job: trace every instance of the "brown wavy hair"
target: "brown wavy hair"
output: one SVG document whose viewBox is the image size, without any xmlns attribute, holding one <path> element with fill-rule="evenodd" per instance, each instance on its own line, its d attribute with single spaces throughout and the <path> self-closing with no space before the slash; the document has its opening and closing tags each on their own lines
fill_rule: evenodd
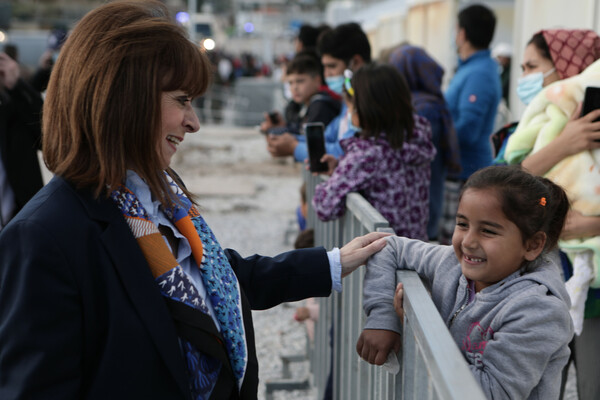
<svg viewBox="0 0 600 400">
<path fill-rule="evenodd" d="M 185 31 L 174 23 L 163 3 L 155 1 L 125 1 L 106 4 L 88 13 L 77 25 L 69 36 L 52 71 L 43 110 L 43 156 L 48 169 L 79 187 L 92 189 L 97 197 L 124 182 L 127 169 L 134 169 L 148 184 L 152 193 L 165 204 L 171 201 L 165 175 L 161 170 L 158 144 L 161 132 L 161 94 L 166 91 L 182 90 L 190 97 L 197 97 L 206 91 L 211 75 L 210 64 L 205 54 L 187 38 Z M 175 175 L 169 168 L 168 173 Z"/>
</svg>

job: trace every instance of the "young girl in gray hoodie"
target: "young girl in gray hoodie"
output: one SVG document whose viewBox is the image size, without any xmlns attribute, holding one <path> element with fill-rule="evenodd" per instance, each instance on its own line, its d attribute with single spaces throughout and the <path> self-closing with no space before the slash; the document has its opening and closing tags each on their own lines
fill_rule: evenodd
<svg viewBox="0 0 600 400">
<path fill-rule="evenodd" d="M 495 399 L 558 399 L 560 390 L 562 370 L 570 354 L 568 344 L 574 333 L 569 311 L 569 300 L 560 271 L 560 263 L 547 253 L 556 247 L 569 205 L 565 192 L 549 180 L 531 175 L 515 167 L 496 166 L 482 169 L 472 175 L 462 189 L 451 246 L 442 246 L 395 236 L 388 238 L 388 245 L 368 261 L 364 283 L 364 306 L 367 322 L 357 344 L 357 351 L 362 358 L 373 364 L 382 365 L 390 350 L 398 347 L 402 323 L 394 311 L 395 269 L 412 269 L 429 282 L 433 301 L 487 397 Z"/>
</svg>

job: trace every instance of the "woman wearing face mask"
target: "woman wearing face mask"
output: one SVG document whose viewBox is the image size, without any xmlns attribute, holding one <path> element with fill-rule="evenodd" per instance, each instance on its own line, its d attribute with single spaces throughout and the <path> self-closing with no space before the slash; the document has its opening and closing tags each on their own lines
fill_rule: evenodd
<svg viewBox="0 0 600 400">
<path fill-rule="evenodd" d="M 517 94 L 521 101 L 528 105 L 543 88 L 557 81 L 574 76 L 578 74 L 600 57 L 600 38 L 593 30 L 558 30 L 542 30 L 532 36 L 525 49 L 521 66 L 523 75 L 518 79 Z M 594 141 L 599 138 L 598 125 L 594 125 L 593 121 L 600 116 L 600 111 L 593 112 L 581 118 L 581 104 L 573 113 L 570 119 L 559 136 L 545 148 L 529 156 L 522 161 L 522 166 L 530 172 L 538 175 L 543 174 L 562 159 L 586 149 L 600 148 L 600 142 Z M 492 140 L 498 149 L 495 164 L 505 164 L 504 153 L 507 139 L 516 129 L 518 122 L 508 125 L 492 136 Z M 567 41 L 573 45 L 566 45 Z"/>
<path fill-rule="evenodd" d="M 565 164 L 552 168 L 571 156 L 570 160 L 587 156 L 587 152 L 600 148 L 600 122 L 594 122 L 600 115 L 600 110 L 595 110 L 581 117 L 582 104 L 578 103 L 567 122 L 552 141 L 537 150 L 537 138 L 535 151 L 515 159 L 515 139 L 527 129 L 534 128 L 531 115 L 545 116 L 540 126 L 550 127 L 552 123 L 551 104 L 558 106 L 555 110 L 565 110 L 559 106 L 578 98 L 571 89 L 576 88 L 582 93 L 585 86 L 597 86 L 597 64 L 589 66 L 600 57 L 600 39 L 595 32 L 588 30 L 544 30 L 533 36 L 526 47 L 522 64 L 523 76 L 519 81 L 517 92 L 522 101 L 529 105 L 506 150 L 506 159 L 513 163 L 522 159 L 521 164 L 529 172 L 550 177 L 572 191 L 570 195 L 579 193 L 576 186 L 568 187 L 568 182 L 560 179 L 560 170 L 565 171 Z M 587 290 L 587 286 L 577 286 L 581 293 L 587 293 L 587 299 L 573 294 L 578 292 L 571 289 L 572 307 L 577 334 L 572 343 L 572 360 L 576 362 L 578 395 L 580 399 L 600 399 L 600 367 L 597 355 L 600 350 L 597 338 L 600 333 L 600 290 Z M 582 238 L 576 242 L 584 243 L 588 240 L 595 240 L 600 234 L 600 216 L 591 212 L 584 216 L 579 210 L 577 198 L 571 197 L 573 204 L 561 236 L 562 240 Z M 563 264 L 566 279 L 578 274 L 563 254 Z M 576 168 L 575 175 L 582 176 L 588 168 Z M 541 90 L 552 83 L 556 84 L 538 96 Z M 567 373 L 568 365 L 563 372 L 563 391 Z M 567 281 L 567 287 L 573 287 L 575 280 Z M 598 203 L 596 194 L 591 200 L 592 205 Z M 562 249 L 568 248 L 563 241 Z M 541 133 L 543 128 L 537 128 Z"/>
</svg>

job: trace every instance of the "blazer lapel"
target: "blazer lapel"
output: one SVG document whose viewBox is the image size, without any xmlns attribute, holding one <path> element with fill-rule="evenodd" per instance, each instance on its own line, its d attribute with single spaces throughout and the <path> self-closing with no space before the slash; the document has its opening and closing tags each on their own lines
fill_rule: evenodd
<svg viewBox="0 0 600 400">
<path fill-rule="evenodd" d="M 105 226 L 101 239 L 105 248 L 109 254 L 128 294 L 133 304 L 146 326 L 158 350 L 186 398 L 191 398 L 184 358 L 179 347 L 178 338 L 173 323 L 164 323 L 172 320 L 169 312 L 153 278 L 148 265 L 137 243 L 123 217 L 109 199 L 94 199 L 90 192 L 83 195 L 78 192 L 91 216 Z"/>
</svg>

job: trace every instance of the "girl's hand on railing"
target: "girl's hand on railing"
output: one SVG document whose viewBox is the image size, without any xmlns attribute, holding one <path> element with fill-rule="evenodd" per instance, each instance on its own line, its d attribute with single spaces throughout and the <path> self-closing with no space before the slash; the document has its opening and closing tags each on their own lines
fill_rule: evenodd
<svg viewBox="0 0 600 400">
<path fill-rule="evenodd" d="M 394 351 L 395 354 L 400 350 L 402 343 L 401 335 L 393 331 L 380 329 L 364 329 L 359 338 L 357 344 L 356 349 L 360 357 L 371 364 L 378 365 L 383 365 L 387 358 L 390 351 Z"/>
<path fill-rule="evenodd" d="M 403 304 L 403 285 L 401 282 L 397 284 L 397 288 L 396 289 L 393 303 L 395 311 L 400 318 L 401 322 L 403 322 L 404 315 Z"/>
<path fill-rule="evenodd" d="M 331 176 L 339 162 L 337 158 L 330 154 L 324 154 L 320 161 L 327 164 L 328 168 L 326 172 L 312 172 L 312 175 L 315 176 L 323 174 L 326 175 Z M 307 157 L 304 161 L 304 165 L 306 170 L 310 170 L 310 163 Z"/>
<path fill-rule="evenodd" d="M 339 162 L 337 158 L 334 156 L 330 154 L 324 154 L 320 161 L 324 163 L 327 163 L 328 167 L 327 173 L 326 171 L 325 173 L 326 175 L 331 176 L 332 174 Z"/>
<path fill-rule="evenodd" d="M 372 232 L 365 235 L 355 238 L 340 249 L 340 259 L 342 266 L 341 274 L 342 278 L 350 274 L 360 266 L 365 264 L 368 258 L 373 254 L 384 248 L 387 243 L 385 237 L 391 235 L 391 233 L 383 232 Z"/>
</svg>

